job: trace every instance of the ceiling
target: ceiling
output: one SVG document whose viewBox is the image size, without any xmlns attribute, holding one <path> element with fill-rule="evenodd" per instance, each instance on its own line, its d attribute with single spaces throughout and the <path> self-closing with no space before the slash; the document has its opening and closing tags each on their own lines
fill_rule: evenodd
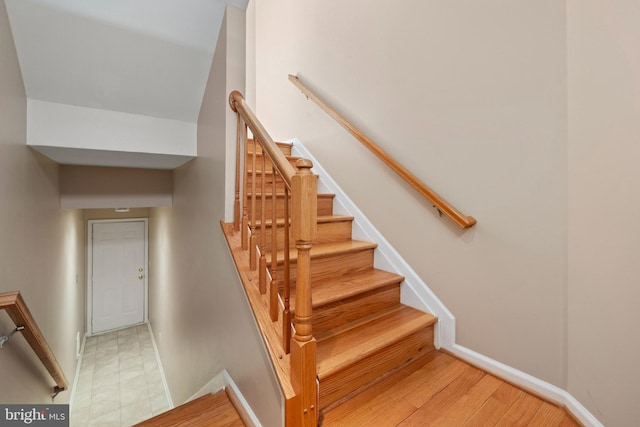
<svg viewBox="0 0 640 427">
<path fill-rule="evenodd" d="M 245 9 L 247 0 L 5 0 L 28 98 L 66 104 L 124 112 L 196 123 L 216 43 L 226 3 Z"/>
</svg>

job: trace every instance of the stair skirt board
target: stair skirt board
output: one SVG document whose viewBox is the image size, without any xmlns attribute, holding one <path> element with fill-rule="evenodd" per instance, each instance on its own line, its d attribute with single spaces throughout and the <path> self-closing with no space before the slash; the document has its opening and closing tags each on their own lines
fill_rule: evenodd
<svg viewBox="0 0 640 427">
<path fill-rule="evenodd" d="M 319 176 L 318 192 L 327 192 L 335 194 L 334 201 L 334 214 L 350 215 L 354 217 L 353 226 L 353 238 L 375 242 L 379 245 L 375 250 L 375 267 L 397 273 L 405 277 L 401 287 L 401 303 L 435 315 L 439 320 L 434 326 L 435 346 L 465 361 L 547 400 L 564 406 L 573 416 L 587 427 L 600 427 L 604 426 L 588 410 L 566 391 L 521 371 L 455 343 L 455 317 L 444 305 L 417 274 L 388 242 L 329 175 L 297 137 L 284 141 L 293 144 L 292 155 L 309 159 L 313 162 L 313 172 Z"/>
<path fill-rule="evenodd" d="M 229 397 L 240 417 L 247 427 L 261 427 L 261 423 L 251 408 L 231 376 L 226 369 L 223 369 L 197 392 L 188 399 L 186 403 L 208 394 L 215 394 L 222 390 L 226 390 Z"/>
</svg>

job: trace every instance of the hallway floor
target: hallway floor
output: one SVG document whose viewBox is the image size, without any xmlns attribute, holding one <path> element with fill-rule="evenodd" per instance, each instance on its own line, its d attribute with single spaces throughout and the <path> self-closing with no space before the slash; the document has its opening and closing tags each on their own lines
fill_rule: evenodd
<svg viewBox="0 0 640 427">
<path fill-rule="evenodd" d="M 146 324 L 87 338 L 85 344 L 77 386 L 76 386 L 71 415 L 71 427 L 95 426 L 106 427 L 130 426 L 165 411 L 169 410 L 170 406 L 148 326 Z"/>
</svg>

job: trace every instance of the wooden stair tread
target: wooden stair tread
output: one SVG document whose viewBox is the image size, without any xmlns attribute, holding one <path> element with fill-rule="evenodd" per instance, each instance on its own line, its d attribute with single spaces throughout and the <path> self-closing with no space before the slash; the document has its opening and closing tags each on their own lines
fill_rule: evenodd
<svg viewBox="0 0 640 427">
<path fill-rule="evenodd" d="M 338 241 L 313 245 L 310 251 L 310 255 L 312 259 L 316 259 L 330 256 L 362 251 L 376 248 L 377 244 L 372 242 L 356 240 L 345 240 L 343 241 Z M 294 263 L 297 259 L 297 250 L 295 247 L 290 249 L 290 261 Z M 277 253 L 277 259 L 279 264 L 284 260 L 284 251 L 280 250 Z M 267 264 L 271 262 L 271 255 L 270 251 L 266 255 Z"/>
<path fill-rule="evenodd" d="M 318 199 L 331 199 L 335 198 L 335 194 L 324 193 L 322 194 L 317 194 Z M 269 189 L 264 193 L 266 199 L 270 198 L 273 194 Z M 247 198 L 248 202 L 252 202 L 251 201 L 253 194 L 250 190 L 247 194 Z M 276 192 L 276 198 L 284 198 L 284 192 Z M 256 200 L 261 199 L 262 195 L 260 191 L 255 192 Z M 289 194 L 289 199 L 291 196 Z"/>
<path fill-rule="evenodd" d="M 403 276 L 383 270 L 375 269 L 367 270 L 348 274 L 338 278 L 326 279 L 313 282 L 312 287 L 312 300 L 314 309 L 329 304 L 346 299 L 371 291 L 393 285 L 398 284 L 404 280 Z M 295 312 L 295 287 L 292 287 L 290 303 L 292 312 Z"/>
<path fill-rule="evenodd" d="M 160 427 L 181 426 L 226 426 L 231 427 L 244 425 L 239 415 L 224 390 L 214 395 L 210 393 L 135 425 L 138 426 Z"/>
<path fill-rule="evenodd" d="M 344 331 L 338 332 L 334 330 L 325 334 L 321 337 L 316 337 L 318 341 L 317 354 L 318 376 L 321 380 L 347 367 L 353 362 L 364 358 L 387 346 L 392 344 L 413 333 L 431 326 L 437 321 L 436 317 L 404 305 L 399 305 L 395 308 L 388 310 L 374 319 Z"/>
<path fill-rule="evenodd" d="M 326 223 L 348 221 L 353 221 L 355 217 L 347 215 L 317 215 L 317 224 Z M 285 222 L 283 218 L 277 218 L 276 223 L 277 226 L 283 226 Z M 273 222 L 271 218 L 265 218 L 265 226 L 270 227 Z M 255 227 L 260 227 L 262 222 L 259 218 L 255 222 Z"/>
</svg>

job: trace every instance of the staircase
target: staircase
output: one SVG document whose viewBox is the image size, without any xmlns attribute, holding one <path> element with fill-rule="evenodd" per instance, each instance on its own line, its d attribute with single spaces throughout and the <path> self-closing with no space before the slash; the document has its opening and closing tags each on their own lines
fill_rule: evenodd
<svg viewBox="0 0 640 427">
<path fill-rule="evenodd" d="M 333 194 L 318 194 L 317 213 L 317 234 L 310 253 L 313 317 L 313 334 L 317 341 L 317 374 L 319 381 L 319 405 L 321 411 L 354 395 L 410 362 L 434 350 L 434 337 L 433 326 L 437 319 L 433 316 L 400 303 L 400 285 L 404 278 L 398 274 L 374 268 L 375 242 L 352 240 L 352 225 L 353 217 L 333 214 Z M 265 158 L 265 172 L 256 175 L 256 188 L 260 191 L 262 179 L 269 184 L 264 187 L 270 190 L 275 179 L 278 196 L 275 222 L 269 215 L 272 211 L 272 205 L 266 207 L 266 236 L 272 236 L 272 227 L 277 227 L 277 263 L 272 269 L 277 277 L 282 277 L 282 261 L 284 257 L 284 209 L 284 183 L 273 171 L 269 161 Z M 295 287 L 297 254 L 293 239 L 289 239 L 291 265 L 291 311 L 295 312 Z M 291 156 L 291 144 L 278 143 L 278 147 L 293 165 L 298 159 Z M 271 239 L 265 239 L 267 265 L 271 265 Z M 246 177 L 248 188 L 252 188 L 252 169 L 249 165 Z M 262 151 L 256 149 L 256 165 L 262 165 Z M 261 210 L 261 193 L 256 193 L 256 212 Z M 254 230 L 260 242 L 261 224 L 256 222 Z M 252 210 L 252 198 L 250 193 L 247 202 L 248 211 Z"/>
</svg>

